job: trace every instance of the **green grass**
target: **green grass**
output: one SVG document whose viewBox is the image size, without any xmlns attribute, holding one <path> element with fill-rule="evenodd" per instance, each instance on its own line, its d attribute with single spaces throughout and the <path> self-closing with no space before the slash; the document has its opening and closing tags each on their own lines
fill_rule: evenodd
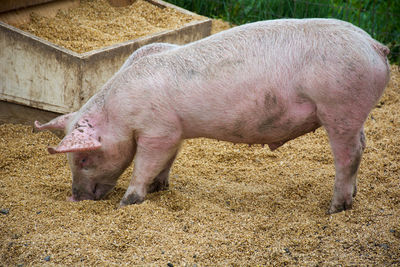
<svg viewBox="0 0 400 267">
<path fill-rule="evenodd" d="M 395 63 L 400 64 L 400 0 L 291 0 L 167 0 L 167 1 L 197 13 L 203 15 L 213 18 L 219 18 L 238 25 L 250 22 L 281 18 L 310 18 L 314 17 L 327 18 L 335 18 L 348 21 L 362 28 L 372 35 L 377 40 L 388 45 L 391 50 L 390 60 Z"/>
</svg>

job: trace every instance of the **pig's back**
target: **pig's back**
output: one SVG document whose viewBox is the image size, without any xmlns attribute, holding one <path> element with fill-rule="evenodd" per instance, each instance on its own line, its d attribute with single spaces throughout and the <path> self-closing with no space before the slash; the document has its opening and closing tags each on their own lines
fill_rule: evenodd
<svg viewBox="0 0 400 267">
<path fill-rule="evenodd" d="M 379 47 L 383 47 L 362 30 L 346 22 L 329 19 L 319 19 L 297 20 L 289 19 L 260 22 L 244 25 L 164 53 L 144 59 L 145 63 L 139 66 L 153 72 L 153 80 L 164 81 L 158 83 L 160 87 L 154 91 L 154 95 L 163 90 L 169 97 L 167 103 L 158 103 L 158 105 L 167 105 L 174 110 L 180 119 L 185 137 L 210 137 L 235 142 L 264 143 L 293 138 L 284 134 L 306 123 L 306 131 L 319 126 L 315 115 L 316 99 L 327 94 L 326 90 L 331 90 L 339 79 L 342 83 L 351 82 L 362 72 L 368 84 L 368 73 L 373 72 L 373 63 L 386 64 L 385 56 L 379 55 Z M 348 93 L 344 91 L 339 94 L 342 99 Z"/>
</svg>

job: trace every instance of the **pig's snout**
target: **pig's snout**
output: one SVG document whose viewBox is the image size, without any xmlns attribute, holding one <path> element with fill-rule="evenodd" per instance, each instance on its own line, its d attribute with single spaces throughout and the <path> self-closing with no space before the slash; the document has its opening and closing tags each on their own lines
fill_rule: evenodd
<svg viewBox="0 0 400 267">
<path fill-rule="evenodd" d="M 71 202 L 75 202 L 79 201 L 75 199 L 73 195 L 71 196 L 66 198 L 67 201 Z"/>
<path fill-rule="evenodd" d="M 115 185 L 101 184 L 100 183 L 89 186 L 89 188 L 81 187 L 74 185 L 72 187 L 72 196 L 71 196 L 66 200 L 68 201 L 75 202 L 85 200 L 99 200 L 103 198 L 114 186 Z"/>
<path fill-rule="evenodd" d="M 96 190 L 97 186 L 95 185 L 94 184 L 93 189 L 87 190 L 86 188 L 75 185 L 73 185 L 72 188 L 72 195 L 66 200 L 73 202 L 75 202 L 85 200 L 95 200 L 96 194 Z"/>
</svg>

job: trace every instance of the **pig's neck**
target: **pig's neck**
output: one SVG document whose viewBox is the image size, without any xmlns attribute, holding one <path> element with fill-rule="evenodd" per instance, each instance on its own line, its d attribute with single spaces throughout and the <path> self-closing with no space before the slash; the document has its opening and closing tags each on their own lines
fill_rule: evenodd
<svg viewBox="0 0 400 267">
<path fill-rule="evenodd" d="M 120 96 L 120 93 L 109 87 L 106 87 L 97 93 L 90 101 L 82 114 L 82 118 L 89 118 L 96 126 L 99 132 L 108 137 L 107 140 L 114 142 L 118 141 L 122 143 L 129 143 L 132 139 L 132 131 L 129 127 L 125 118 L 127 111 L 125 105 L 121 102 L 124 101 L 124 96 Z M 122 101 L 118 100 L 123 99 Z"/>
</svg>

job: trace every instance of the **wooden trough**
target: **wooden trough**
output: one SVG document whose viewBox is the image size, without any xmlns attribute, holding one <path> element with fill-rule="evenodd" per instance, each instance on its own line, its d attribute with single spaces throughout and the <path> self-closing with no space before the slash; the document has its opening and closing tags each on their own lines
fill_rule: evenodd
<svg viewBox="0 0 400 267">
<path fill-rule="evenodd" d="M 211 31 L 211 19 L 203 18 L 186 24 L 182 27 L 175 30 L 169 30 L 128 41 L 80 54 L 49 42 L 29 33 L 25 32 L 7 24 L 6 22 L 14 19 L 23 20 L 27 18 L 32 9 L 41 10 L 52 13 L 62 6 L 72 6 L 79 4 L 79 0 L 68 0 L 51 2 L 44 0 L 29 1 L 21 0 L 17 1 L 5 1 L 0 10 L 0 33 L 0 100 L 10 102 L 59 113 L 67 113 L 78 109 L 118 70 L 129 55 L 137 49 L 144 45 L 155 42 L 165 42 L 177 44 L 184 44 L 209 36 Z M 145 0 L 162 8 L 168 7 L 176 9 L 180 12 L 195 16 L 195 14 L 160 0 Z M 117 6 L 130 0 L 114 0 Z M 27 3 L 40 4 L 33 7 L 26 8 Z M 14 10 L 14 9 L 23 7 L 22 9 Z"/>
</svg>

